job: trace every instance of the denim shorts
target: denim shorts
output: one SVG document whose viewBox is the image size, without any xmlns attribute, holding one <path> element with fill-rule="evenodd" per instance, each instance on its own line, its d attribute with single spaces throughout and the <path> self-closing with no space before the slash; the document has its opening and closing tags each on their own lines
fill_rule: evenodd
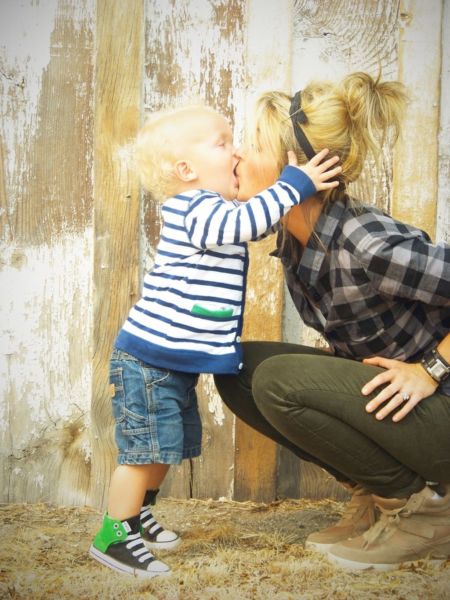
<svg viewBox="0 0 450 600">
<path fill-rule="evenodd" d="M 110 360 L 110 382 L 113 387 L 112 409 L 115 422 L 115 437 L 118 448 L 118 464 L 180 464 L 182 459 L 198 457 L 201 452 L 202 427 L 198 409 L 195 386 L 198 380 L 198 374 L 173 371 L 163 368 L 156 368 L 122 351 L 114 349 Z"/>
</svg>

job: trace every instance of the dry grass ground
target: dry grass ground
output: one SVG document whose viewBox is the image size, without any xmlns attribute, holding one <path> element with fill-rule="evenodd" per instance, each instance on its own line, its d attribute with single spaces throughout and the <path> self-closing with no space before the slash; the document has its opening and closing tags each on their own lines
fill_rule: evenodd
<svg viewBox="0 0 450 600">
<path fill-rule="evenodd" d="M 93 509 L 20 504 L 0 506 L 1 539 L 0 562 L 0 598 L 11 600 L 132 600 L 263 600 L 374 599 L 421 600 L 450 598 L 450 561 L 435 569 L 423 563 L 388 573 L 351 573 L 335 569 L 321 555 L 304 549 L 303 544 L 307 535 L 336 519 L 343 505 L 331 501 L 285 501 L 268 505 L 229 502 L 163 499 L 158 501 L 156 513 L 161 522 L 178 530 L 183 537 L 183 543 L 172 553 L 160 554 L 173 568 L 171 577 L 144 581 L 116 574 L 88 557 L 88 548 L 101 519 L 101 514 Z"/>
</svg>

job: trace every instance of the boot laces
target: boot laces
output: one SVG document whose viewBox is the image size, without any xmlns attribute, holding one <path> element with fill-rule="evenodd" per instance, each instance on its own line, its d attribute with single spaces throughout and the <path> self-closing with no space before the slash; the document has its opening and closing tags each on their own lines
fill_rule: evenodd
<svg viewBox="0 0 450 600">
<path fill-rule="evenodd" d="M 381 515 L 378 521 L 363 534 L 363 537 L 365 541 L 365 548 L 375 543 L 384 533 L 394 532 L 393 531 L 399 523 L 401 518 L 399 513 L 402 511 L 402 508 L 388 510 L 378 507 L 380 511 Z"/>
<path fill-rule="evenodd" d="M 366 511 L 369 517 L 369 521 L 371 525 L 376 521 L 375 514 L 375 508 L 373 504 L 369 502 L 365 505 L 361 503 L 351 502 L 346 505 L 344 512 L 341 514 L 340 522 L 351 522 L 360 516 L 361 518 Z"/>
</svg>

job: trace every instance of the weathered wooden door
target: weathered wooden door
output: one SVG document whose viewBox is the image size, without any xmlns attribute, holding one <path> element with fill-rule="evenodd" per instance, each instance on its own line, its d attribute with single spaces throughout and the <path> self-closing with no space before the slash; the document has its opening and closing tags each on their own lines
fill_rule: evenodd
<svg viewBox="0 0 450 600">
<path fill-rule="evenodd" d="M 267 89 L 297 90 L 312 77 L 335 79 L 357 69 L 403 80 L 411 90 L 404 137 L 393 156 L 386 152 L 382 165 L 368 165 L 355 193 L 428 230 L 433 236 L 450 241 L 449 1 L 445 0 L 321 0 L 227 0 L 23 0 L 3 0 L 0 7 L 0 222 L 1 226 L 0 417 L 1 468 L 0 501 L 46 501 L 103 506 L 115 458 L 107 370 L 112 342 L 131 304 L 138 298 L 143 270 L 151 264 L 161 225 L 159 207 L 142 193 L 130 164 L 130 145 L 147 112 L 194 98 L 204 100 L 231 117 L 238 140 L 256 94 Z M 338 486 L 317 469 L 302 462 L 237 421 L 222 405 L 210 376 L 203 376 L 200 391 L 205 446 L 201 458 L 173 469 L 162 490 L 166 495 L 265 500 L 277 497 L 340 495 Z M 316 336 L 302 326 L 285 296 L 278 264 L 268 256 L 273 240 L 252 245 L 245 332 L 245 339 L 282 339 L 320 344 Z"/>
</svg>

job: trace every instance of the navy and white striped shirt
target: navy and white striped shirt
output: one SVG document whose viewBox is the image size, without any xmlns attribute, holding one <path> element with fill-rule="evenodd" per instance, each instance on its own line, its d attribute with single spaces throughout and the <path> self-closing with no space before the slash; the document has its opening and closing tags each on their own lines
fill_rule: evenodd
<svg viewBox="0 0 450 600">
<path fill-rule="evenodd" d="M 279 253 L 284 266 L 287 285 L 296 307 L 305 323 L 322 333 L 336 355 L 359 360 L 370 356 L 380 356 L 410 362 L 419 362 L 424 353 L 432 348 L 450 332 L 450 246 L 442 242 L 433 244 L 427 234 L 417 228 L 400 222 L 372 206 L 358 206 L 355 211 L 345 202 L 338 201 L 329 205 L 319 218 L 315 227 L 316 237 L 312 235 L 298 262 L 293 262 L 288 252 Z M 450 378 L 441 383 L 439 390 L 450 396 Z"/>
<path fill-rule="evenodd" d="M 132 309 L 116 340 L 116 347 L 156 367 L 194 373 L 236 373 L 242 368 L 240 342 L 245 296 L 245 287 L 248 262 L 247 241 L 254 240 L 273 230 L 286 211 L 317 191 L 310 178 L 298 168 L 287 166 L 276 184 L 245 203 L 224 200 L 218 193 L 201 190 L 193 190 L 168 199 L 162 206 L 163 226 L 153 269 L 145 275 L 142 297 Z"/>
</svg>

